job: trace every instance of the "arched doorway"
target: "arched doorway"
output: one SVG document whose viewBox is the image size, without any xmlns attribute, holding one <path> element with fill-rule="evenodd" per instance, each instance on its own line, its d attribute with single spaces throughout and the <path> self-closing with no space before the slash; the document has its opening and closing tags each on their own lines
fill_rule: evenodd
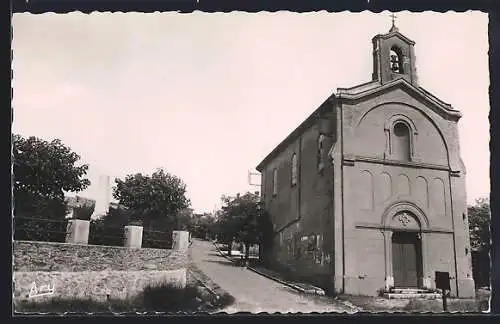
<svg viewBox="0 0 500 324">
<path fill-rule="evenodd" d="M 429 223 L 427 218 L 421 209 L 412 202 L 405 201 L 401 201 L 390 206 L 382 216 L 382 221 L 385 249 L 385 257 L 386 291 L 395 288 L 430 288 L 428 269 L 426 265 L 427 259 L 427 238 L 426 231 L 429 227 Z"/>
<path fill-rule="evenodd" d="M 413 231 L 394 231 L 392 235 L 392 263 L 394 283 L 394 288 L 418 288 L 421 286 L 422 270 L 422 246 L 420 237 L 420 233 Z"/>
</svg>

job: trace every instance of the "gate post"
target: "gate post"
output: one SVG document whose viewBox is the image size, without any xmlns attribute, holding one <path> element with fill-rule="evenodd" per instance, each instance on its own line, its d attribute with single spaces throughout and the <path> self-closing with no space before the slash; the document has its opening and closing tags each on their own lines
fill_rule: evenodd
<svg viewBox="0 0 500 324">
<path fill-rule="evenodd" d="M 189 232 L 187 231 L 173 231 L 172 236 L 172 249 L 180 251 L 187 250 L 187 249 L 189 245 Z"/>
<path fill-rule="evenodd" d="M 127 225 L 129 226 L 125 226 L 125 242 L 124 246 L 126 247 L 133 248 L 141 248 L 142 246 L 142 242 L 143 226 Z"/>
<path fill-rule="evenodd" d="M 69 219 L 68 221 L 66 233 L 66 238 L 65 242 L 75 244 L 88 244 L 89 233 L 89 229 L 90 221 L 86 220 L 74 219 Z"/>
</svg>

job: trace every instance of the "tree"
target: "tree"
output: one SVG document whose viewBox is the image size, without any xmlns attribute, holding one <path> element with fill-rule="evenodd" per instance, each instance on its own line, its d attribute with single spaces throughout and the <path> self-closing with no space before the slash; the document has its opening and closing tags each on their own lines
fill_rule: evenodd
<svg viewBox="0 0 500 324">
<path fill-rule="evenodd" d="M 183 208 L 185 209 L 181 209 L 178 213 L 177 222 L 178 226 L 176 227 L 180 230 L 186 230 L 190 231 L 193 221 L 193 209 L 191 208 Z"/>
<path fill-rule="evenodd" d="M 128 224 L 131 217 L 131 213 L 128 209 L 120 205 L 115 206 L 111 206 L 106 214 L 97 220 L 101 221 L 105 226 L 110 227 L 115 227 L 120 228 L 125 226 Z"/>
<path fill-rule="evenodd" d="M 469 228 L 470 234 L 471 253 L 474 279 L 477 286 L 489 286 L 490 282 L 490 259 L 489 255 L 490 247 L 490 219 L 491 221 L 489 199 L 485 198 L 477 199 L 474 205 L 468 207 Z"/>
<path fill-rule="evenodd" d="M 196 237 L 204 239 L 210 239 L 212 236 L 214 231 L 215 217 L 207 212 L 202 214 L 193 214 L 191 225 L 188 231 L 192 232 L 193 237 Z"/>
<path fill-rule="evenodd" d="M 471 249 L 477 251 L 488 251 L 490 247 L 490 206 L 488 198 L 481 198 L 477 199 L 474 205 L 468 207 L 469 227 L 470 233 L 470 237 Z"/>
<path fill-rule="evenodd" d="M 119 205 L 115 206 L 111 206 L 105 215 L 97 219 L 91 220 L 90 224 L 89 239 L 89 244 L 97 245 L 118 246 L 123 246 L 123 241 L 124 227 L 128 224 L 130 217 L 131 219 L 129 210 Z"/>
<path fill-rule="evenodd" d="M 217 222 L 217 234 L 220 236 L 223 243 L 230 244 L 234 240 L 245 243 L 245 258 L 248 259 L 249 253 L 249 248 L 251 244 L 263 244 L 269 236 L 269 224 L 267 214 L 261 206 L 260 199 L 258 195 L 251 193 L 248 193 L 234 197 L 224 196 L 222 199 L 224 204 Z"/>
<path fill-rule="evenodd" d="M 14 212 L 16 216 L 24 216 L 31 217 L 36 216 L 41 218 L 64 219 L 66 212 L 66 205 L 64 192 L 76 192 L 86 189 L 91 182 L 84 178 L 89 168 L 86 164 L 78 166 L 75 164 L 80 160 L 80 156 L 67 147 L 58 138 L 50 142 L 34 137 L 24 138 L 19 135 L 13 135 L 14 202 Z"/>
<path fill-rule="evenodd" d="M 131 220 L 141 220 L 145 226 L 149 227 L 151 222 L 158 221 L 166 222 L 169 226 L 179 226 L 180 217 L 178 212 L 190 206 L 190 200 L 185 196 L 186 192 L 186 186 L 181 179 L 164 171 L 163 169 L 159 169 L 150 176 L 139 173 L 131 175 L 127 175 L 124 180 L 116 179 L 116 186 L 113 191 L 114 198 L 118 200 L 120 204 L 128 208 L 131 213 Z"/>
<path fill-rule="evenodd" d="M 273 242 L 275 235 L 273 224 L 271 218 L 269 214 L 263 207 L 261 202 L 260 213 L 258 217 L 257 221 L 259 229 L 260 240 L 259 247 L 259 257 L 260 261 L 266 263 L 272 255 Z"/>
</svg>

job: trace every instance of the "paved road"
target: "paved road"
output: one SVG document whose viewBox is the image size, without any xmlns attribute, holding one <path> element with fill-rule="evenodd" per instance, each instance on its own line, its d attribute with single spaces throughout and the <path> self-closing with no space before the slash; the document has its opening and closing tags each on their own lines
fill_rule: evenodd
<svg viewBox="0 0 500 324">
<path fill-rule="evenodd" d="M 327 297 L 322 297 L 303 294 L 297 292 L 293 289 L 262 276 L 242 267 L 236 267 L 230 261 L 219 255 L 211 242 L 195 240 L 191 246 L 191 257 L 196 266 L 223 289 L 233 296 L 236 300 L 234 304 L 223 310 L 228 313 L 241 312 L 266 312 L 270 313 L 279 312 L 283 313 L 292 312 L 349 312 L 353 311 L 341 303 Z"/>
</svg>

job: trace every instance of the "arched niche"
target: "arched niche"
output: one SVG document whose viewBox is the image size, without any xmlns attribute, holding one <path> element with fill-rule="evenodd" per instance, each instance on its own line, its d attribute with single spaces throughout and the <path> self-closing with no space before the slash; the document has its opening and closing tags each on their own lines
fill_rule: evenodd
<svg viewBox="0 0 500 324">
<path fill-rule="evenodd" d="M 439 126 L 436 120 L 430 117 L 427 111 L 421 107 L 397 101 L 388 101 L 377 104 L 363 112 L 357 119 L 355 123 L 357 130 L 362 123 L 373 111 L 384 107 L 388 105 L 398 105 L 406 107 L 413 109 L 417 111 L 421 114 L 421 117 L 428 121 L 435 129 L 441 140 L 444 146 L 446 153 L 446 159 L 449 160 L 449 151 L 452 145 L 444 134 L 442 129 Z M 402 116 L 402 119 L 406 120 L 411 127 L 414 135 L 419 135 L 416 127 L 412 120 L 406 116 L 402 114 L 396 114 L 385 120 L 384 129 L 387 131 L 389 131 L 397 116 Z M 466 169 L 465 168 L 462 161 L 462 169 Z"/>
<path fill-rule="evenodd" d="M 385 228 L 390 228 L 399 221 L 401 226 L 396 226 L 399 228 L 405 228 L 405 226 L 401 223 L 399 215 L 402 215 L 406 213 L 407 217 L 403 217 L 403 222 L 407 222 L 406 218 L 411 216 L 418 225 L 418 229 L 420 230 L 429 228 L 429 223 L 428 219 L 425 214 L 418 206 L 411 202 L 406 201 L 402 202 L 399 202 L 392 205 L 383 213 L 382 222 L 382 226 Z M 410 225 L 413 220 L 410 218 L 406 226 Z"/>
<path fill-rule="evenodd" d="M 390 223 L 390 227 L 394 229 L 410 230 L 415 231 L 419 231 L 421 230 L 421 226 L 420 222 L 416 216 L 412 213 L 407 211 L 400 211 L 393 216 Z"/>
<path fill-rule="evenodd" d="M 415 145 L 418 133 L 417 129 L 413 121 L 408 117 L 402 114 L 396 114 L 387 119 L 384 126 L 384 129 L 386 137 L 385 157 L 391 159 L 397 160 L 401 159 L 400 153 L 395 151 L 398 148 L 394 146 L 397 142 L 398 128 L 404 129 L 407 133 L 408 139 L 407 137 L 408 142 L 407 145 L 409 146 L 406 153 L 407 157 L 405 160 L 411 161 L 415 161 Z"/>
<path fill-rule="evenodd" d="M 373 210 L 374 202 L 374 193 L 373 176 L 371 172 L 367 170 L 362 170 L 359 176 L 359 206 L 361 210 Z"/>
<path fill-rule="evenodd" d="M 392 45 L 390 51 L 389 59 L 390 67 L 391 71 L 395 73 L 403 74 L 405 73 L 405 69 L 403 65 L 404 58 L 403 52 L 399 46 L 395 45 Z"/>
</svg>

